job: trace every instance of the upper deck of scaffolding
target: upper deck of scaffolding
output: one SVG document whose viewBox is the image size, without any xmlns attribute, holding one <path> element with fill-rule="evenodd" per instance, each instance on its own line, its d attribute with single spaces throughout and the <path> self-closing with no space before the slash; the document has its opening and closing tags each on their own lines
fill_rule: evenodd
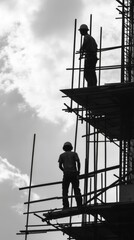
<svg viewBox="0 0 134 240">
<path fill-rule="evenodd" d="M 69 97 L 79 105 L 83 107 L 83 111 L 89 110 L 89 116 L 81 116 L 81 118 L 88 122 L 93 126 L 98 129 L 99 132 L 105 134 L 108 139 L 115 140 L 128 140 L 134 138 L 134 110 L 133 105 L 134 87 L 134 83 L 118 83 L 114 84 L 110 84 L 101 86 L 85 88 L 74 89 L 70 89 L 60 90 Z M 75 109 L 76 114 L 78 109 Z"/>
</svg>

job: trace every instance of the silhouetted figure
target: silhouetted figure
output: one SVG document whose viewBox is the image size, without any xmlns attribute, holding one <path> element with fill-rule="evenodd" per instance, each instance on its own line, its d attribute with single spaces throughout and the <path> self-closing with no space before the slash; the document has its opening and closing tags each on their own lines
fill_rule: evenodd
<svg viewBox="0 0 134 240">
<path fill-rule="evenodd" d="M 97 61 L 97 45 L 95 39 L 90 35 L 88 33 L 89 30 L 86 24 L 82 24 L 79 30 L 82 36 L 84 36 L 83 44 L 80 50 L 80 57 L 81 59 L 84 55 L 85 57 L 84 75 L 84 77 L 88 83 L 88 87 L 91 86 L 96 86 L 97 84 L 97 79 L 95 69 Z"/>
<path fill-rule="evenodd" d="M 81 193 L 79 187 L 79 181 L 78 177 L 80 172 L 80 161 L 77 153 L 70 150 L 74 149 L 73 148 L 71 143 L 70 142 L 66 142 L 63 146 L 63 150 L 66 151 L 60 155 L 59 158 L 59 167 L 63 172 L 63 182 L 62 186 L 63 202 L 63 209 L 65 209 L 69 207 L 68 194 L 69 186 L 71 182 L 73 187 L 77 205 L 79 208 L 82 204 L 82 198 Z"/>
</svg>

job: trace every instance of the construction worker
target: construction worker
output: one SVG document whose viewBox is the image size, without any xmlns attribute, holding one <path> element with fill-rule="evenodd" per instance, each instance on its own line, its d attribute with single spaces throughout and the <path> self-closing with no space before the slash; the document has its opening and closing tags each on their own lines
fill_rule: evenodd
<svg viewBox="0 0 134 240">
<path fill-rule="evenodd" d="M 79 208 L 82 204 L 82 198 L 81 193 L 79 187 L 79 181 L 78 177 L 80 173 L 80 161 L 77 153 L 72 151 L 73 148 L 71 143 L 69 142 L 65 142 L 63 146 L 63 150 L 66 151 L 60 155 L 59 158 L 59 167 L 63 172 L 63 182 L 62 186 L 63 202 L 63 209 L 69 208 L 68 193 L 70 183 L 72 183 L 72 186 L 74 190 L 75 197 L 77 204 L 77 205 Z"/>
<path fill-rule="evenodd" d="M 87 25 L 86 24 L 82 24 L 79 29 L 80 32 L 83 37 L 84 35 L 84 38 L 83 43 L 79 52 L 80 54 L 80 59 L 84 57 L 85 56 L 84 76 L 88 84 L 88 87 L 92 86 L 96 86 L 97 84 L 97 79 L 95 69 L 97 61 L 97 45 L 95 39 L 90 35 L 88 33 L 89 30 Z"/>
</svg>

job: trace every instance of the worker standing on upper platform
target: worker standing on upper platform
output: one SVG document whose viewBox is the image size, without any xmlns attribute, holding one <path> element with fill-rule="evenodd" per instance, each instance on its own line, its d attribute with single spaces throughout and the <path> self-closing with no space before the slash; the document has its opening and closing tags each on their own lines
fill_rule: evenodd
<svg viewBox="0 0 134 240">
<path fill-rule="evenodd" d="M 68 193 L 68 191 L 70 183 L 72 183 L 72 187 L 73 187 L 77 204 L 77 205 L 79 208 L 82 204 L 82 198 L 81 193 L 79 187 L 79 181 L 78 177 L 80 172 L 80 161 L 77 153 L 71 151 L 73 148 L 71 143 L 70 142 L 66 142 L 63 146 L 63 150 L 66 151 L 60 155 L 59 158 L 59 167 L 63 172 L 63 182 L 62 186 L 63 202 L 63 209 L 69 208 Z"/>
<path fill-rule="evenodd" d="M 97 44 L 94 38 L 90 35 L 88 33 L 89 30 L 87 25 L 86 24 L 82 24 L 79 30 L 82 36 L 84 36 L 83 44 L 80 50 L 80 59 L 84 57 L 82 56 L 85 56 L 84 76 L 88 84 L 88 87 L 92 86 L 96 86 L 97 84 L 97 79 L 95 69 L 97 61 Z"/>
</svg>

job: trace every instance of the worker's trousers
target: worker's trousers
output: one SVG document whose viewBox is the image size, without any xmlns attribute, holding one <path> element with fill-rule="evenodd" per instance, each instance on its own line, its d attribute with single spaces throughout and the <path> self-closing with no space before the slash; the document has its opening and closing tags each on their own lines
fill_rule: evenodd
<svg viewBox="0 0 134 240">
<path fill-rule="evenodd" d="M 92 86 L 96 86 L 97 84 L 97 79 L 95 69 L 97 61 L 97 59 L 96 55 L 87 55 L 85 59 L 84 73 L 84 77 L 86 80 L 88 84 L 88 87 Z"/>
<path fill-rule="evenodd" d="M 79 181 L 77 171 L 76 173 L 74 172 L 72 173 L 64 173 L 63 180 L 62 190 L 63 192 L 63 206 L 64 208 L 68 208 L 69 207 L 68 194 L 69 186 L 71 182 L 72 184 L 72 185 L 74 192 L 77 205 L 79 208 L 82 204 L 82 198 L 79 186 Z"/>
</svg>

